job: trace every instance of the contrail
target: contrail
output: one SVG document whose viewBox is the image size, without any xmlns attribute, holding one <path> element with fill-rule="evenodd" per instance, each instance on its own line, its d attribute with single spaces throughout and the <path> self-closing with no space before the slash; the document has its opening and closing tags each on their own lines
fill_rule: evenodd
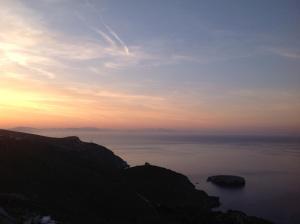
<svg viewBox="0 0 300 224">
<path fill-rule="evenodd" d="M 119 43 L 123 48 L 127 56 L 128 54 L 129 56 L 130 52 L 129 49 L 122 39 L 116 34 L 117 33 L 113 31 L 109 26 L 102 22 L 105 27 L 109 32 Z"/>
<path fill-rule="evenodd" d="M 130 55 L 130 51 L 128 47 L 125 43 L 115 31 L 105 23 L 104 22 L 100 15 L 100 21 L 105 28 L 108 32 L 108 33 L 105 32 L 99 28 L 94 27 L 89 25 L 85 18 L 84 18 L 78 13 L 76 13 L 77 17 L 86 23 L 87 26 L 95 32 L 101 35 L 102 38 L 112 46 L 115 47 L 118 45 L 122 47 L 126 55 Z M 87 7 L 93 11 L 95 11 L 95 9 L 92 3 L 88 0 L 86 0 L 85 3 Z"/>
<path fill-rule="evenodd" d="M 91 29 L 93 29 L 96 33 L 100 34 L 103 38 L 104 39 L 110 44 L 110 45 L 115 47 L 117 45 L 115 41 L 104 32 L 97 28 L 91 27 Z"/>
<path fill-rule="evenodd" d="M 90 25 L 87 20 L 76 11 L 74 11 L 74 12 L 78 19 L 79 19 L 91 30 L 97 33 L 109 44 L 114 47 L 118 46 L 117 45 L 116 43 L 110 36 L 100 29 L 96 27 Z"/>
</svg>

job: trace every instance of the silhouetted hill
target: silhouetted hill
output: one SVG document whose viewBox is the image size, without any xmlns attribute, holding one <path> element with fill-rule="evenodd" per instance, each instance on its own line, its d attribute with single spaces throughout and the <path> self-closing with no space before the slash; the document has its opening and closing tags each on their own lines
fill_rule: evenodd
<svg viewBox="0 0 300 224">
<path fill-rule="evenodd" d="M 150 165 L 151 164 L 146 164 L 143 166 L 138 166 L 128 169 L 124 170 L 124 177 L 127 182 L 139 193 L 144 196 L 156 205 L 163 206 L 170 208 L 187 207 L 193 207 L 198 208 L 202 210 L 209 210 L 213 207 L 219 206 L 219 199 L 216 197 L 210 197 L 203 191 L 197 190 L 193 184 L 189 180 L 186 176 L 164 168 Z"/>
<path fill-rule="evenodd" d="M 107 224 L 128 223 L 171 223 L 176 224 L 191 223 L 268 223 L 256 218 L 251 218 L 239 212 L 223 213 L 210 211 L 218 204 L 218 198 L 208 196 L 205 192 L 197 190 L 187 178 L 181 174 L 159 167 L 148 165 L 129 168 L 126 162 L 106 148 L 95 144 L 82 142 L 78 137 L 53 138 L 4 130 L 0 130 L 0 223 L 18 224 L 40 216 L 49 215 L 60 223 L 102 223 Z"/>
<path fill-rule="evenodd" d="M 121 183 L 120 173 L 124 168 L 128 167 L 127 163 L 104 147 L 91 143 L 85 143 L 80 141 L 77 137 L 57 138 L 52 138 L 15 132 L 5 131 L 0 131 L 0 175 L 1 179 L 0 192 L 4 195 L 17 195 L 27 200 L 16 200 L 18 204 L 25 204 L 34 208 L 32 212 L 36 210 L 42 214 L 51 214 L 59 219 L 68 220 L 72 223 L 84 223 L 88 220 L 94 222 L 100 220 L 113 219 L 121 221 L 135 218 L 144 212 L 151 214 L 152 210 L 148 207 L 147 203 L 140 199 L 136 194 Z M 8 214 L 15 212 L 9 210 Z M 14 210 L 14 205 L 9 207 Z"/>
</svg>

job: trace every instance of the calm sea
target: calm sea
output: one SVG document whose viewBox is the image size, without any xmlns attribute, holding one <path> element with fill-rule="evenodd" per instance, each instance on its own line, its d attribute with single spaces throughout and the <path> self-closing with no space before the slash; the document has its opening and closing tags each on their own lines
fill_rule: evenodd
<svg viewBox="0 0 300 224">
<path fill-rule="evenodd" d="M 106 146 L 127 161 L 132 166 L 147 163 L 162 166 L 187 175 L 197 188 L 205 190 L 208 194 L 219 196 L 222 204 L 221 210 L 235 209 L 243 211 L 248 214 L 266 218 L 280 224 L 291 224 L 300 223 L 300 139 L 288 137 L 279 137 L 219 136 L 203 136 L 169 133 L 133 133 L 111 132 L 81 131 L 54 131 L 41 131 L 37 134 L 58 137 L 62 136 L 77 135 L 84 141 L 93 142 Z M 207 176 L 219 174 L 241 175 L 246 178 L 246 187 L 242 189 L 223 189 L 206 182 Z"/>
</svg>

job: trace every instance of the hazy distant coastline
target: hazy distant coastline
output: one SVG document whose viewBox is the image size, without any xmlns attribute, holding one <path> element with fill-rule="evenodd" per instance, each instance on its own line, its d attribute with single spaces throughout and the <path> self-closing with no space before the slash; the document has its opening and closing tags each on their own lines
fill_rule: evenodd
<svg viewBox="0 0 300 224">
<path fill-rule="evenodd" d="M 185 129 L 187 130 L 175 129 L 158 128 L 124 129 L 109 128 L 87 127 L 66 127 L 40 128 L 21 126 L 17 127 L 9 128 L 8 130 L 33 133 L 48 132 L 98 132 L 109 133 L 132 134 L 143 135 L 147 134 L 152 135 L 173 135 L 197 137 L 212 138 L 234 138 L 257 139 L 262 139 L 271 138 L 273 141 L 274 139 L 285 140 L 283 139 L 292 140 L 290 139 L 300 140 L 300 134 L 296 132 L 294 133 L 286 133 L 282 132 L 278 133 L 252 132 L 240 132 L 218 131 L 197 130 L 193 130 Z"/>
</svg>

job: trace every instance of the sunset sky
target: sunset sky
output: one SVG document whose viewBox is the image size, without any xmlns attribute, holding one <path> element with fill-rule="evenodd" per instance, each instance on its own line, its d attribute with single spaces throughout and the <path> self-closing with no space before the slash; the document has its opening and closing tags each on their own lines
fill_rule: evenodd
<svg viewBox="0 0 300 224">
<path fill-rule="evenodd" d="M 0 0 L 0 128 L 10 128 L 18 126 L 43 127 L 92 127 L 126 129 L 155 128 L 239 132 L 253 132 L 300 133 L 300 1 L 294 0 L 157 0 Z"/>
</svg>

